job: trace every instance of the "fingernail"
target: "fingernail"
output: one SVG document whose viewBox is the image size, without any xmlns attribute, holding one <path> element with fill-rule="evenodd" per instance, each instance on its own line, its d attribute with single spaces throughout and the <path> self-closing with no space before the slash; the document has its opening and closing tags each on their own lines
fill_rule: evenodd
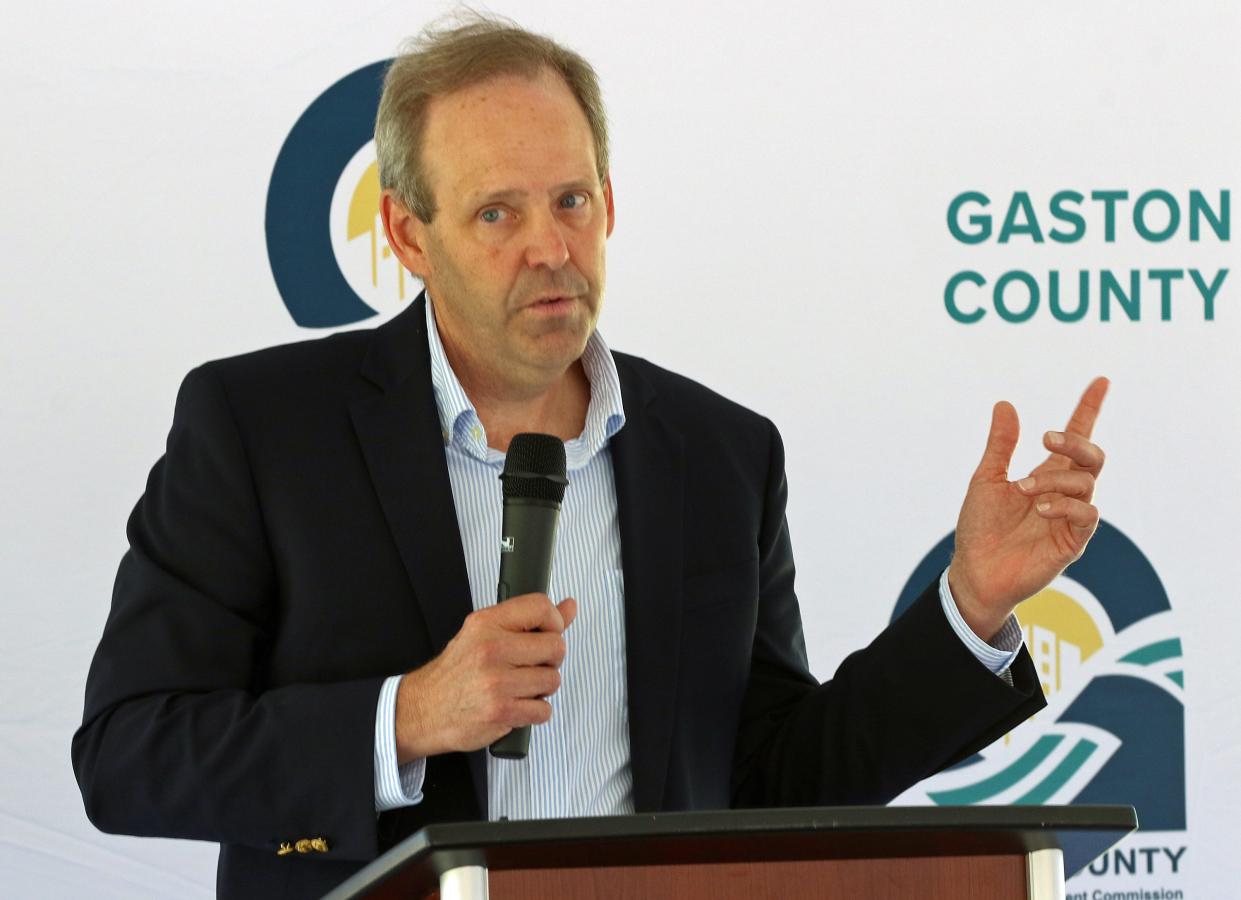
<svg viewBox="0 0 1241 900">
<path fill-rule="evenodd" d="M 1052 445 L 1057 446 L 1064 444 L 1064 438 L 1063 434 L 1055 432 L 1047 432 L 1047 439 Z"/>
<path fill-rule="evenodd" d="M 1020 489 L 1027 491 L 1033 489 L 1035 482 L 1035 478 L 1031 476 L 1032 477 L 1027 477 L 1021 480 L 1017 483 Z"/>
<path fill-rule="evenodd" d="M 1036 509 L 1040 512 L 1045 512 L 1050 509 L 1051 503 L 1046 501 L 1036 504 Z"/>
</svg>

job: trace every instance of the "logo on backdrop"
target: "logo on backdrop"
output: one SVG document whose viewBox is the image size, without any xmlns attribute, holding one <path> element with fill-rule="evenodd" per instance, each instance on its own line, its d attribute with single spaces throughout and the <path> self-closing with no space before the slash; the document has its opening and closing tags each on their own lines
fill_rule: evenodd
<svg viewBox="0 0 1241 900">
<path fill-rule="evenodd" d="M 1122 804 L 1135 806 L 1142 832 L 1183 832 L 1186 828 L 1184 697 L 1185 679 L 1181 644 L 1166 591 L 1149 560 L 1131 540 L 1109 523 L 1102 521 L 1085 555 L 1047 588 L 1018 606 L 1017 615 L 1048 706 L 982 752 L 926 780 L 901 796 L 899 803 L 951 805 L 996 804 Z M 1140 847 L 1131 840 L 1092 863 L 1081 875 L 1121 877 L 1177 876 L 1182 869 L 1185 845 L 1165 846 L 1170 836 L 1163 841 Z M 954 539 L 950 533 L 925 556 L 905 584 L 891 618 L 901 615 L 949 563 Z"/>
<path fill-rule="evenodd" d="M 283 302 L 297 325 L 309 328 L 337 327 L 403 309 L 418 290 L 388 247 L 379 217 L 380 190 L 373 134 L 386 60 L 358 69 L 331 85 L 308 106 L 290 131 L 278 155 L 269 184 L 266 208 L 266 241 L 272 273 Z"/>
</svg>

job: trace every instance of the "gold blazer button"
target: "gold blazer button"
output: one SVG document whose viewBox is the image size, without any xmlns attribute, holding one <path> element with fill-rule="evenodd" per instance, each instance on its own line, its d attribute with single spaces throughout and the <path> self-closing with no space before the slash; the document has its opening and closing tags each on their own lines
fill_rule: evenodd
<svg viewBox="0 0 1241 900">
<path fill-rule="evenodd" d="M 329 852 L 329 845 L 323 837 L 317 837 L 312 839 L 306 838 L 300 839 L 295 842 L 281 842 L 276 852 L 279 857 L 294 853 L 305 854 L 313 852 L 324 853 Z"/>
<path fill-rule="evenodd" d="M 294 846 L 297 852 L 303 854 L 313 852 L 325 853 L 328 852 L 328 845 L 325 839 L 321 837 L 310 839 L 303 838 L 297 841 Z"/>
</svg>

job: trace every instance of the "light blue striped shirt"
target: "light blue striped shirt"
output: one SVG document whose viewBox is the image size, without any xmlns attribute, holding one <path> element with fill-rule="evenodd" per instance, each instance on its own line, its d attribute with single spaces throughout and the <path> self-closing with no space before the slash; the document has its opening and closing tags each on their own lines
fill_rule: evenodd
<svg viewBox="0 0 1241 900">
<path fill-rule="evenodd" d="M 549 594 L 554 600 L 572 596 L 578 601 L 578 615 L 566 634 L 567 654 L 561 668 L 562 686 L 550 700 L 554 711 L 549 722 L 532 728 L 529 754 L 525 760 L 497 760 L 487 754 L 488 819 L 521 819 L 633 813 L 628 725 L 623 582 L 617 506 L 609 441 L 625 422 L 618 374 L 608 347 L 596 331 L 587 344 L 581 360 L 592 390 L 583 433 L 565 444 L 570 483 L 560 512 Z M 446 358 L 429 297 L 426 312 L 432 379 L 474 610 L 495 604 L 503 503 L 500 479 L 505 454 L 489 447 L 482 423 Z M 435 758 L 396 765 L 395 706 L 400 674 L 385 680 L 377 703 L 374 760 L 376 809 L 380 812 L 421 802 L 426 765 L 435 765 Z M 977 637 L 961 618 L 949 591 L 945 572 L 940 581 L 941 604 L 952 627 L 979 660 L 997 675 L 1007 669 L 1021 647 L 1022 633 L 1012 617 L 991 645 Z"/>
</svg>

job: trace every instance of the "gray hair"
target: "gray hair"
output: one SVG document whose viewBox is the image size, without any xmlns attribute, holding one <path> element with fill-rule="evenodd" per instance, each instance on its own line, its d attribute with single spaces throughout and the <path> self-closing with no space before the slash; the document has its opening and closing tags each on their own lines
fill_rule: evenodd
<svg viewBox="0 0 1241 900">
<path fill-rule="evenodd" d="M 432 25 L 402 45 L 401 51 L 386 71 L 375 127 L 375 138 L 381 188 L 392 190 L 398 199 L 421 220 L 429 223 L 437 209 L 421 155 L 429 100 L 501 75 L 519 75 L 534 78 L 546 70 L 559 74 L 570 88 L 586 117 L 592 134 L 600 183 L 608 174 L 609 160 L 606 116 L 596 72 L 582 56 L 545 36 L 529 32 L 510 20 L 471 13 L 444 26 Z"/>
</svg>

